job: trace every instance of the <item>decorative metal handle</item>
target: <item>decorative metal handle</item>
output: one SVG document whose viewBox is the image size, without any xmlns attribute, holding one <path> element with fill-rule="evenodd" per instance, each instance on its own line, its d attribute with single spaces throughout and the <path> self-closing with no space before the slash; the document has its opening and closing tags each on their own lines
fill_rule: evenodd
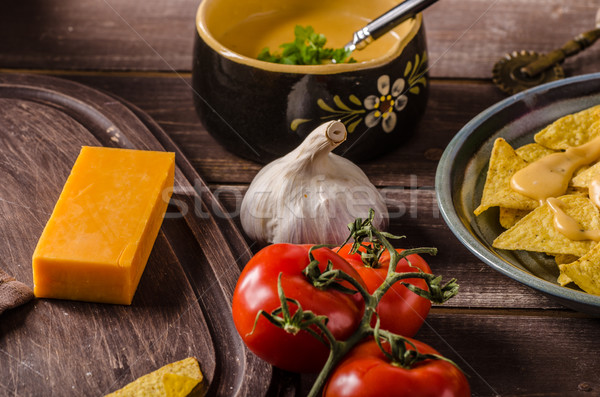
<svg viewBox="0 0 600 397">
<path fill-rule="evenodd" d="M 581 34 L 568 42 L 562 47 L 547 54 L 541 56 L 536 60 L 529 64 L 521 68 L 521 72 L 530 77 L 536 76 L 545 70 L 564 61 L 568 57 L 572 56 L 589 47 L 600 38 L 600 27 Z M 600 17 L 600 11 L 597 16 Z"/>
</svg>

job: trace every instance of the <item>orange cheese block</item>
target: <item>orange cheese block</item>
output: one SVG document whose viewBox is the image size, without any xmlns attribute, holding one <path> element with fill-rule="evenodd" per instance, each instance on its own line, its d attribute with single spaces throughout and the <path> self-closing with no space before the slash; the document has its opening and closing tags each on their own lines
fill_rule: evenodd
<svg viewBox="0 0 600 397">
<path fill-rule="evenodd" d="M 41 298 L 54 298 L 130 305 L 158 233 L 173 190 L 175 153 L 94 147 L 83 147 L 76 161 L 50 218 L 47 223 L 33 255 L 33 270 L 34 294 Z"/>
</svg>

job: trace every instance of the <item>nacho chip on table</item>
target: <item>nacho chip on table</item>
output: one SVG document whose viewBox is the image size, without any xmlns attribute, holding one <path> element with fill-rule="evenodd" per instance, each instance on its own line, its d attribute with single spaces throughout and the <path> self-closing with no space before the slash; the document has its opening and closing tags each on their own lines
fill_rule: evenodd
<svg viewBox="0 0 600 397">
<path fill-rule="evenodd" d="M 186 397 L 201 396 L 200 391 L 192 394 L 199 384 L 199 380 L 193 377 L 171 373 L 165 373 L 162 378 L 163 386 L 165 393 L 165 397 Z"/>
<path fill-rule="evenodd" d="M 109 394 L 104 397 L 132 397 L 136 396 L 161 397 L 199 397 L 205 394 L 206 389 L 203 375 L 201 371 L 197 359 L 190 357 L 185 359 L 165 365 L 155 371 L 141 377 L 130 383 L 121 389 Z"/>
<path fill-rule="evenodd" d="M 600 104 L 576 113 L 567 115 L 555 121 L 543 129 L 534 136 L 534 140 L 541 145 L 550 149 L 561 150 L 581 145 L 599 136 L 600 136 Z"/>
<path fill-rule="evenodd" d="M 561 273 L 557 281 L 562 285 L 568 284 L 568 281 L 572 281 L 584 291 L 591 294 L 600 295 L 600 243 L 583 256 L 576 261 L 568 264 L 558 265 Z"/>
<path fill-rule="evenodd" d="M 496 248 L 510 250 L 520 250 L 559 254 L 566 254 L 582 256 L 588 252 L 597 242 L 589 240 L 575 241 L 568 238 L 554 228 L 554 215 L 547 202 L 525 216 L 512 227 L 504 232 L 493 241 L 492 245 Z M 560 197 L 563 211 L 577 221 L 583 230 L 591 230 L 600 229 L 600 211 L 587 197 L 579 195 L 566 195 Z"/>
<path fill-rule="evenodd" d="M 531 210 L 535 208 L 539 205 L 537 201 L 531 199 L 513 190 L 510 186 L 510 180 L 515 173 L 526 166 L 527 162 L 517 155 L 512 147 L 502 138 L 497 138 L 493 147 L 490 159 L 488 171 L 484 187 L 480 205 L 475 209 L 474 214 L 478 215 L 491 207 L 499 206 L 501 207 L 525 210 Z"/>
</svg>

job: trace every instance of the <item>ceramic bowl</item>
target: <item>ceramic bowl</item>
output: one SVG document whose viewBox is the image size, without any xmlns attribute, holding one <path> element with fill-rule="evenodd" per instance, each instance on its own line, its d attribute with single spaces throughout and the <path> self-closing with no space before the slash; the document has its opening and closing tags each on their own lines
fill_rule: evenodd
<svg viewBox="0 0 600 397">
<path fill-rule="evenodd" d="M 600 316 L 600 297 L 585 293 L 572 284 L 562 287 L 557 282 L 559 271 L 554 259 L 542 253 L 501 250 L 493 247 L 492 242 L 504 229 L 499 225 L 497 208 L 490 209 L 478 216 L 473 215 L 474 209 L 479 205 L 487 173 L 491 149 L 496 138 L 503 137 L 515 148 L 533 142 L 534 134 L 560 117 L 600 104 L 600 72 L 553 82 L 520 93 L 506 99 L 482 112 L 462 128 L 448 145 L 438 165 L 435 184 L 436 195 L 442 216 L 458 239 L 474 254 L 484 262 L 499 272 L 543 293 L 572 309 Z M 501 282 L 497 288 L 503 288 Z"/>
<path fill-rule="evenodd" d="M 242 157 L 265 163 L 286 154 L 294 148 L 315 128 L 323 122 L 336 119 L 344 123 L 348 131 L 348 139 L 335 152 L 355 161 L 367 160 L 395 148 L 411 135 L 424 111 L 428 97 L 427 54 L 422 14 L 405 22 L 363 50 L 354 52 L 357 63 L 314 65 L 284 65 L 260 61 L 255 58 L 265 42 L 274 53 L 280 43 L 293 41 L 294 24 L 313 26 L 316 32 L 325 34 L 328 39 L 327 47 L 342 47 L 351 39 L 353 32 L 397 4 L 397 0 L 373 0 L 368 2 L 357 0 L 250 0 L 243 2 L 235 0 L 203 0 L 197 12 L 193 64 L 193 85 L 196 110 L 205 128 L 224 147 Z M 273 32 L 287 30 L 279 36 Z"/>
</svg>

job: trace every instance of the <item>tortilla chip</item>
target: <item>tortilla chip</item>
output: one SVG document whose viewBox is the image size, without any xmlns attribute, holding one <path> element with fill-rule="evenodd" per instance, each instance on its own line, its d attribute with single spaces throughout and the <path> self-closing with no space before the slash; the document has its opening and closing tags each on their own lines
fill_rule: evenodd
<svg viewBox="0 0 600 397">
<path fill-rule="evenodd" d="M 536 161 L 548 155 L 556 152 L 556 151 L 545 147 L 537 143 L 530 143 L 515 149 L 516 154 L 529 163 Z"/>
<path fill-rule="evenodd" d="M 571 184 L 573 187 L 582 188 L 588 188 L 589 184 L 592 180 L 600 175 L 600 162 L 599 162 L 579 173 L 571 179 Z"/>
<path fill-rule="evenodd" d="M 163 385 L 165 392 L 165 397 L 184 397 L 191 396 L 194 394 L 191 394 L 194 389 L 199 383 L 198 379 L 187 376 L 170 373 L 163 374 Z"/>
<path fill-rule="evenodd" d="M 600 105 L 598 105 L 573 114 L 567 115 L 557 120 L 543 129 L 534 136 L 534 140 L 541 145 L 550 149 L 561 150 L 581 145 L 599 136 L 600 136 Z"/>
<path fill-rule="evenodd" d="M 506 229 L 509 229 L 527 214 L 531 211 L 527 210 L 523 210 L 501 207 L 499 209 L 499 222 L 502 227 Z"/>
<path fill-rule="evenodd" d="M 185 397 L 193 397 L 202 395 L 204 386 L 203 377 L 196 359 L 192 357 L 163 366 L 155 371 L 141 377 L 122 388 L 106 396 L 107 397 L 159 396 L 164 397 L 170 396 Z"/>
<path fill-rule="evenodd" d="M 588 165 L 584 165 L 575 170 L 574 174 L 573 172 L 573 177 L 574 177 L 584 172 L 588 169 L 589 169 L 592 164 L 586 164 Z"/>
<path fill-rule="evenodd" d="M 571 263 L 579 259 L 579 257 L 574 255 L 566 254 L 556 254 L 555 256 L 554 254 L 555 261 L 558 265 Z"/>
<path fill-rule="evenodd" d="M 574 195 L 589 196 L 588 188 L 572 187 L 573 186 L 569 187 L 565 193 L 565 195 Z"/>
<path fill-rule="evenodd" d="M 600 245 L 596 245 L 595 247 L 575 262 L 568 264 L 564 264 L 559 266 L 562 275 L 563 274 L 578 285 L 583 290 L 588 293 L 596 295 L 600 295 Z M 561 278 L 559 275 L 559 281 Z M 563 281 L 565 280 L 563 276 Z"/>
<path fill-rule="evenodd" d="M 514 149 L 502 138 L 498 138 L 495 142 L 492 151 L 488 171 L 480 205 L 475 209 L 474 214 L 478 215 L 491 207 L 498 206 L 508 208 L 526 210 L 531 210 L 539 206 L 538 202 L 518 193 L 511 189 L 510 184 L 511 177 L 519 170 L 525 167 L 527 163 L 515 153 Z"/>
<path fill-rule="evenodd" d="M 556 264 L 558 265 L 560 270 L 560 265 L 568 264 L 573 262 L 579 259 L 576 255 L 562 254 L 558 254 L 554 256 Z M 557 279 L 557 283 L 562 286 L 564 286 L 572 282 L 573 282 L 566 274 L 561 271 Z"/>
<path fill-rule="evenodd" d="M 555 254 L 567 254 L 582 256 L 590 250 L 597 243 L 590 240 L 575 241 L 568 238 L 554 228 L 554 214 L 546 203 L 528 214 L 511 228 L 504 232 L 493 241 L 493 246 L 500 249 L 533 251 L 538 252 L 551 252 Z M 589 230 L 600 229 L 600 212 L 588 198 L 580 195 L 566 195 L 559 198 L 562 202 L 562 208 L 564 212 L 580 223 L 582 229 Z"/>
<path fill-rule="evenodd" d="M 557 278 L 557 283 L 562 286 L 564 286 L 574 281 L 569 277 L 561 270 L 561 271 L 558 277 Z M 559 270 L 561 265 L 565 265 L 564 264 L 560 264 L 559 266 Z"/>
</svg>

